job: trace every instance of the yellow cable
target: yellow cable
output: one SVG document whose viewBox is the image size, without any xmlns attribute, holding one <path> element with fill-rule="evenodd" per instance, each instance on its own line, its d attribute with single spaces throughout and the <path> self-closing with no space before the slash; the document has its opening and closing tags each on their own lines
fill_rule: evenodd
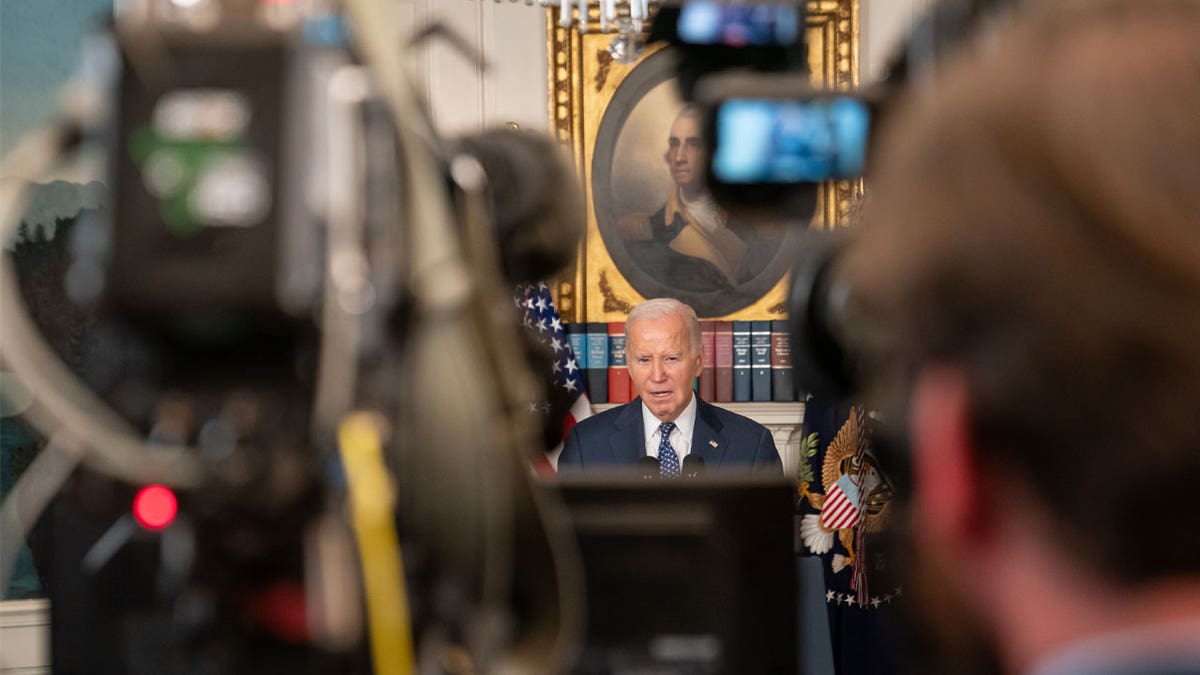
<svg viewBox="0 0 1200 675">
<path fill-rule="evenodd" d="M 372 415 L 365 413 L 354 413 L 343 419 L 338 432 L 340 451 L 347 477 L 353 526 L 357 539 L 363 574 L 372 655 L 375 671 L 381 675 L 411 675 L 415 670 L 412 634 L 400 547 L 394 524 L 394 496 L 383 459 L 379 429 Z"/>
</svg>

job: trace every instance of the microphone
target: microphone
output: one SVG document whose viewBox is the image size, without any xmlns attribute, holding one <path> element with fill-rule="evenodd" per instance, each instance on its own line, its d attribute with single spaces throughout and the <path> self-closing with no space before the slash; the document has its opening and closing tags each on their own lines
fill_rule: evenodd
<svg viewBox="0 0 1200 675">
<path fill-rule="evenodd" d="M 643 480 L 657 479 L 660 474 L 660 464 L 657 458 L 649 456 L 644 456 L 638 461 L 638 466 Z"/>
<path fill-rule="evenodd" d="M 689 454 L 684 459 L 681 469 L 682 478 L 697 478 L 703 475 L 705 462 L 703 458 L 693 454 Z"/>
</svg>

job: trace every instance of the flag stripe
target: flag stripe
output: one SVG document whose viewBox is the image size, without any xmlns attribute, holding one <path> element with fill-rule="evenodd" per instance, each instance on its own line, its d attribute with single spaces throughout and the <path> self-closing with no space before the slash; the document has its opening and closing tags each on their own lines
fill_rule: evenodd
<svg viewBox="0 0 1200 675">
<path fill-rule="evenodd" d="M 839 509 L 837 512 L 829 514 L 828 518 L 826 518 L 828 527 L 842 522 L 847 519 L 852 518 L 854 514 L 853 510 Z"/>
<path fill-rule="evenodd" d="M 839 485 L 835 485 L 829 492 L 821 512 L 821 522 L 828 529 L 841 529 L 857 523 L 859 512 L 857 507 L 848 495 L 846 495 Z"/>
</svg>

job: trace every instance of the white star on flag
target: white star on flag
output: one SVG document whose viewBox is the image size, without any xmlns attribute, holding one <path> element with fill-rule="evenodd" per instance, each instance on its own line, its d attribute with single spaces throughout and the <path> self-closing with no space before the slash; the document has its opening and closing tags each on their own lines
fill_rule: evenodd
<svg viewBox="0 0 1200 675">
<path fill-rule="evenodd" d="M 563 323 L 556 310 L 547 283 L 521 285 L 517 289 L 517 306 L 521 308 L 523 323 L 535 340 L 545 345 L 554 354 L 550 375 L 554 385 L 564 392 L 566 400 L 572 401 L 563 430 L 563 439 L 575 423 L 592 415 L 591 405 L 588 399 L 578 361 L 565 332 Z M 557 458 L 562 448 L 561 444 L 535 463 L 535 468 L 541 474 L 554 473 Z M 544 410 L 549 414 L 552 410 L 551 402 L 539 402 L 531 404 L 531 412 Z M 556 398 L 553 405 L 561 405 L 560 400 Z"/>
</svg>

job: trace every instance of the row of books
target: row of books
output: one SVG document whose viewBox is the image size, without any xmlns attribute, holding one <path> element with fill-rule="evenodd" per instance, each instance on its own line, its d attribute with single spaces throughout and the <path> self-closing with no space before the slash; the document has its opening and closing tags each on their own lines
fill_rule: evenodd
<svg viewBox="0 0 1200 675">
<path fill-rule="evenodd" d="M 701 321 L 703 369 L 696 386 L 701 399 L 710 402 L 795 401 L 787 321 L 771 321 Z M 594 403 L 626 403 L 636 396 L 627 367 L 624 322 L 608 323 L 575 323 L 565 325 L 578 367 L 583 371 L 590 400 Z"/>
</svg>

